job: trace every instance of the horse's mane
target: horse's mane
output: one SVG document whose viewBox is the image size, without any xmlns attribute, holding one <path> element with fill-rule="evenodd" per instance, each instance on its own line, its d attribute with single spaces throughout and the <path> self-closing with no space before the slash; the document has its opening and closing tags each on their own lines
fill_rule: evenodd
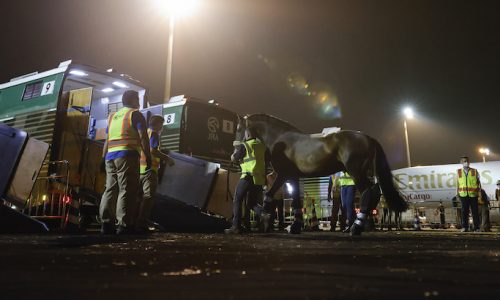
<svg viewBox="0 0 500 300">
<path fill-rule="evenodd" d="M 261 121 L 266 122 L 277 127 L 279 127 L 286 130 L 298 132 L 302 132 L 299 129 L 292 125 L 288 122 L 277 117 L 271 115 L 260 113 L 258 114 L 253 114 L 248 116 L 247 119 L 251 121 Z"/>
</svg>

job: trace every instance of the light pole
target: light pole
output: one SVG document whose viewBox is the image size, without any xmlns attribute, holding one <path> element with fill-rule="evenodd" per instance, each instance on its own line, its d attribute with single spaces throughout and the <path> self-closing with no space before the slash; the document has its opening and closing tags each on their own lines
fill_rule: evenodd
<svg viewBox="0 0 500 300">
<path fill-rule="evenodd" d="M 410 155 L 409 142 L 407 125 L 407 121 L 408 119 L 412 119 L 414 115 L 413 114 L 413 110 L 409 107 L 408 107 L 404 109 L 403 112 L 405 116 L 404 123 L 405 136 L 406 146 L 406 150 L 408 167 L 411 167 L 411 160 Z"/>
<path fill-rule="evenodd" d="M 171 13 L 169 20 L 169 26 L 168 45 L 167 52 L 166 71 L 165 78 L 164 99 L 164 103 L 167 103 L 171 95 L 171 80 L 172 68 L 173 48 L 174 36 L 175 16 Z"/>
<path fill-rule="evenodd" d="M 490 152 L 491 151 L 487 148 L 480 148 L 479 151 L 482 155 L 483 163 L 487 162 L 486 161 L 486 156 L 489 156 Z"/>
<path fill-rule="evenodd" d="M 175 24 L 175 20 L 190 13 L 195 9 L 198 4 L 198 0 L 156 0 L 157 6 L 158 4 L 160 10 L 168 14 L 169 22 L 169 28 L 167 50 L 166 70 L 165 75 L 164 103 L 168 102 L 171 95 L 171 82 L 172 74 L 173 54 L 174 32 Z"/>
</svg>

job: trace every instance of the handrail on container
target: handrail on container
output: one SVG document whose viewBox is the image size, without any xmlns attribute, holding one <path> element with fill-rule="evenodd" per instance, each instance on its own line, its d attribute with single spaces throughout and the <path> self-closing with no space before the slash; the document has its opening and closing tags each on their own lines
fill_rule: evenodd
<svg viewBox="0 0 500 300">
<path fill-rule="evenodd" d="M 61 179 L 66 181 L 64 187 L 62 198 L 60 194 L 57 209 L 57 217 L 61 217 L 61 229 L 64 224 L 64 215 L 66 211 L 66 203 L 65 199 L 69 192 L 69 176 L 70 164 L 68 160 L 58 160 L 56 161 L 47 161 L 43 162 L 43 165 L 57 165 L 59 164 L 66 168 L 65 175 L 61 175 L 56 173 L 52 175 L 37 178 L 36 181 L 45 180 L 47 181 L 46 187 L 48 190 L 48 182 L 51 180 Z M 40 190 L 37 195 L 31 195 L 29 201 L 28 214 L 31 215 L 33 203 L 33 196 L 37 199 L 36 204 L 40 198 Z M 54 195 L 50 196 L 51 205 L 50 212 L 53 213 L 54 199 Z M 37 204 L 35 215 L 38 215 L 38 206 Z M 43 212 L 45 215 L 45 205 L 43 208 Z"/>
</svg>

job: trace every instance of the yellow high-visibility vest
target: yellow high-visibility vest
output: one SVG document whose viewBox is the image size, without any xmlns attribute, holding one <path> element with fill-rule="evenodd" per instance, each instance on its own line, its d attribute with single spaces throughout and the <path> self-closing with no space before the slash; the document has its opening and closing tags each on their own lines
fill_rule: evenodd
<svg viewBox="0 0 500 300">
<path fill-rule="evenodd" d="M 117 112 L 110 115 L 108 119 L 108 137 L 107 141 L 108 145 L 108 152 L 113 152 L 127 150 L 133 150 L 139 153 L 141 152 L 141 147 L 140 138 L 138 132 L 132 125 L 132 113 L 138 110 L 132 108 L 124 107 Z"/>
<path fill-rule="evenodd" d="M 477 171 L 476 169 L 470 168 L 467 174 L 463 169 L 457 169 L 458 175 L 458 190 L 459 196 L 464 197 L 478 197 L 480 190 L 480 184 Z"/>
<path fill-rule="evenodd" d="M 253 181 L 255 185 L 263 185 L 266 183 L 265 166 L 265 154 L 266 148 L 264 144 L 258 139 L 252 139 L 244 142 L 243 144 L 246 150 L 246 154 L 243 161 L 240 165 L 242 172 L 241 178 L 243 178 L 248 174 L 253 175 Z"/>
<path fill-rule="evenodd" d="M 151 155 L 151 170 L 157 173 L 158 173 L 159 168 L 160 164 L 160 158 L 153 155 Z M 140 173 L 145 175 L 146 171 L 147 164 L 146 157 L 144 151 L 141 151 L 140 168 Z M 153 132 L 149 127 L 147 131 L 148 135 L 148 141 L 150 140 Z M 158 142 L 160 146 L 160 138 Z"/>
<path fill-rule="evenodd" d="M 348 186 L 355 185 L 353 178 L 348 174 L 350 173 L 345 172 L 341 172 L 342 175 L 340 176 L 339 180 L 340 186 Z"/>
</svg>

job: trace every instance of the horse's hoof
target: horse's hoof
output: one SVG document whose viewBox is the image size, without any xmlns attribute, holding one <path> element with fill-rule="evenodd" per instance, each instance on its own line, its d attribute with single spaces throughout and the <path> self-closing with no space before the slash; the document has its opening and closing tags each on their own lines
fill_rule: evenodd
<svg viewBox="0 0 500 300">
<path fill-rule="evenodd" d="M 266 213 L 262 213 L 261 218 L 261 231 L 265 233 L 269 233 L 271 230 L 272 229 L 271 218 L 270 214 Z"/>
<path fill-rule="evenodd" d="M 363 228 L 355 223 L 351 226 L 350 231 L 350 236 L 357 236 L 361 235 L 361 234 L 363 230 Z"/>
<path fill-rule="evenodd" d="M 302 222 L 296 221 L 294 221 L 291 225 L 290 230 L 290 234 L 300 234 L 302 230 Z"/>
</svg>

